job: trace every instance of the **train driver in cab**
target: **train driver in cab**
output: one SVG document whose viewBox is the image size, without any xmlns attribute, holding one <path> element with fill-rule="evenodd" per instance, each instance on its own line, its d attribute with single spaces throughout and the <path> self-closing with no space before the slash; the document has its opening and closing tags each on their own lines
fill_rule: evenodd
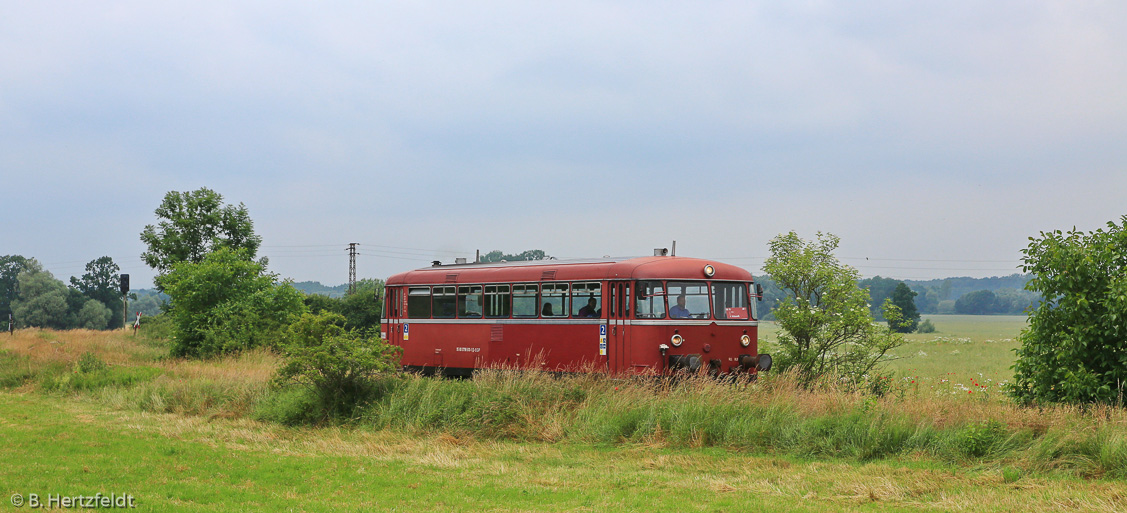
<svg viewBox="0 0 1127 513">
<path fill-rule="evenodd" d="M 669 309 L 671 319 L 672 318 L 689 318 L 691 315 L 690 311 L 685 307 L 686 303 L 686 295 L 682 294 L 677 297 L 677 304 Z"/>
</svg>

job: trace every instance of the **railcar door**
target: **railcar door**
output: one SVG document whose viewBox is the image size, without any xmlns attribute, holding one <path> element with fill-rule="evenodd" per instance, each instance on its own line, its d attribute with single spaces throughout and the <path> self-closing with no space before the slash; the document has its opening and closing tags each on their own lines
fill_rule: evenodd
<svg viewBox="0 0 1127 513">
<path fill-rule="evenodd" d="M 402 297 L 405 293 L 403 289 L 396 287 L 386 288 L 384 303 L 384 325 L 382 330 L 384 338 L 391 344 L 397 346 L 402 346 L 402 336 L 400 332 Z"/>
<path fill-rule="evenodd" d="M 630 364 L 629 345 L 627 341 L 630 312 L 630 286 L 628 281 L 610 281 L 608 288 L 608 295 L 605 308 L 608 331 L 608 353 L 607 357 L 608 371 L 613 374 L 626 372 Z"/>
</svg>

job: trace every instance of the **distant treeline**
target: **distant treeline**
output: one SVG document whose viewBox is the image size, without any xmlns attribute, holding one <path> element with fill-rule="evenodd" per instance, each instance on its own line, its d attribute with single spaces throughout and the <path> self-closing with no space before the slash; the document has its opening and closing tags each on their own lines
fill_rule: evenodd
<svg viewBox="0 0 1127 513">
<path fill-rule="evenodd" d="M 1023 288 L 1032 275 L 1013 274 L 1009 276 L 982 278 L 958 277 L 923 281 L 915 280 L 901 280 L 880 277 L 868 278 L 858 281 L 859 286 L 870 289 L 870 307 L 877 320 L 883 320 L 880 310 L 884 300 L 890 296 L 897 284 L 904 282 L 916 295 L 914 299 L 920 314 L 968 314 L 975 315 L 998 314 L 1023 314 L 1040 302 L 1040 296 Z M 775 303 L 783 297 L 783 293 L 768 276 L 757 276 L 756 281 L 765 287 L 764 301 L 759 306 L 760 314 L 769 320 L 773 318 L 769 313 L 774 309 Z"/>
<path fill-rule="evenodd" d="M 305 281 L 292 284 L 294 288 L 303 292 L 308 295 L 316 294 L 333 298 L 342 298 L 348 293 L 348 284 L 343 284 L 335 286 L 330 286 L 324 285 L 317 281 Z"/>
</svg>

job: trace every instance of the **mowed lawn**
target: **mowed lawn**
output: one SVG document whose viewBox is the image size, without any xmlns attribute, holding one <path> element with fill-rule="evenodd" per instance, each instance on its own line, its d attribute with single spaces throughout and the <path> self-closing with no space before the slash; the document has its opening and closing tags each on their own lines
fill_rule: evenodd
<svg viewBox="0 0 1127 513">
<path fill-rule="evenodd" d="M 1028 476 L 1008 483 L 998 468 L 961 468 L 922 460 L 861 463 L 803 460 L 742 453 L 720 449 L 673 449 L 641 445 L 605 447 L 564 444 L 485 442 L 443 436 L 413 437 L 395 433 L 336 429 L 293 429 L 245 420 L 114 411 L 68 399 L 34 394 L 0 393 L 0 490 L 4 495 L 0 511 L 17 511 L 11 504 L 12 495 L 64 495 L 133 494 L 139 511 L 845 511 L 1123 511 L 1127 506 L 1127 488 L 1121 482 Z"/>
</svg>

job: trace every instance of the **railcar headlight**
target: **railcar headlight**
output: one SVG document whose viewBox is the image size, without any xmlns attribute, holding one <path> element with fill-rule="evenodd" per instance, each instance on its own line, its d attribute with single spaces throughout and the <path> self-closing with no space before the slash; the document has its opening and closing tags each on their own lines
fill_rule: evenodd
<svg viewBox="0 0 1127 513">
<path fill-rule="evenodd" d="M 750 345 L 751 339 L 749 335 L 745 334 L 743 335 L 742 335 L 740 339 L 740 343 L 742 347 L 747 347 Z"/>
<path fill-rule="evenodd" d="M 681 346 L 683 342 L 683 338 L 682 336 L 678 334 L 674 334 L 671 338 L 671 342 L 674 347 L 679 347 Z"/>
<path fill-rule="evenodd" d="M 715 274 L 715 270 L 714 266 L 710 265 L 706 265 L 704 268 L 704 273 L 706 277 L 711 277 Z"/>
</svg>

